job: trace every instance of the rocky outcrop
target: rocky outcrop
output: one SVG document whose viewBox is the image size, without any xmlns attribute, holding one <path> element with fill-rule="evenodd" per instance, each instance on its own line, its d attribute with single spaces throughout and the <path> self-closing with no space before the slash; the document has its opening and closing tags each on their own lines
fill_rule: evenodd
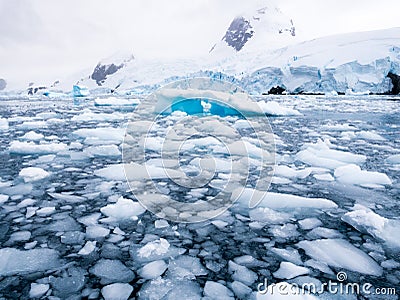
<svg viewBox="0 0 400 300">
<path fill-rule="evenodd" d="M 243 17 L 238 17 L 233 20 L 228 29 L 223 39 L 229 46 L 233 48 L 237 51 L 240 51 L 249 39 L 253 36 L 254 32 L 250 23 L 250 22 Z"/>
<path fill-rule="evenodd" d="M 389 72 L 387 76 L 387 77 L 391 79 L 393 87 L 391 91 L 391 94 L 395 95 L 400 94 L 400 76 L 391 72 Z"/>
<path fill-rule="evenodd" d="M 108 78 L 106 77 L 115 73 L 124 66 L 123 64 L 117 65 L 116 66 L 113 62 L 112 64 L 104 65 L 99 63 L 95 68 L 91 76 L 92 79 L 96 81 L 97 85 L 102 86 L 102 85 L 105 81 Z"/>
</svg>

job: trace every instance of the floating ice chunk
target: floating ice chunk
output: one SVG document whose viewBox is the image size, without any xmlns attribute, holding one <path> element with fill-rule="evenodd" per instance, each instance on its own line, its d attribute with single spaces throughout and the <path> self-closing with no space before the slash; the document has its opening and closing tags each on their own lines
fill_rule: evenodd
<svg viewBox="0 0 400 300">
<path fill-rule="evenodd" d="M 333 181 L 335 180 L 333 176 L 331 174 L 327 173 L 323 174 L 315 174 L 312 176 L 318 180 L 323 181 Z"/>
<path fill-rule="evenodd" d="M 332 239 L 335 238 L 342 238 L 343 236 L 341 233 L 336 230 L 328 228 L 320 227 L 318 227 L 313 229 L 306 235 L 309 239 L 328 238 Z"/>
<path fill-rule="evenodd" d="M 201 294 L 201 290 L 199 286 L 196 282 L 188 280 L 170 279 L 163 279 L 159 277 L 144 284 L 143 285 L 138 294 L 138 299 L 143 300 L 166 299 L 177 299 L 198 300 L 202 299 Z"/>
<path fill-rule="evenodd" d="M 36 215 L 44 217 L 44 216 L 48 216 L 54 213 L 55 213 L 56 209 L 55 207 L 44 207 L 40 209 L 39 208 L 36 212 Z"/>
<path fill-rule="evenodd" d="M 84 246 L 78 253 L 78 255 L 83 255 L 83 256 L 91 254 L 96 248 L 96 241 L 87 241 Z"/>
<path fill-rule="evenodd" d="M 358 166 L 353 164 L 349 164 L 335 169 L 334 175 L 337 179 L 340 182 L 348 184 L 355 184 L 359 185 L 366 184 L 376 184 L 389 185 L 393 183 L 386 174 L 377 172 L 372 172 L 363 170 Z"/>
<path fill-rule="evenodd" d="M 91 157 L 111 157 L 120 156 L 121 154 L 120 150 L 119 149 L 116 145 L 102 145 L 98 146 L 92 146 L 84 149 L 83 152 L 84 153 Z"/>
<path fill-rule="evenodd" d="M 391 270 L 392 269 L 396 269 L 400 268 L 400 263 L 392 259 L 388 260 L 386 260 L 381 263 L 381 265 L 383 268 Z"/>
<path fill-rule="evenodd" d="M 309 176 L 311 174 L 312 170 L 311 168 L 308 168 L 300 170 L 296 170 L 284 165 L 280 165 L 275 167 L 274 175 L 282 177 L 293 178 L 305 178 Z"/>
<path fill-rule="evenodd" d="M 102 169 L 97 170 L 94 172 L 96 176 L 102 177 L 109 180 L 126 181 L 124 180 L 135 181 L 149 179 L 149 178 L 154 179 L 175 178 L 179 178 L 183 176 L 182 172 L 171 169 L 156 167 L 151 165 L 147 166 L 140 165 L 135 163 L 129 164 L 119 164 L 111 165 Z"/>
<path fill-rule="evenodd" d="M 388 157 L 387 160 L 388 163 L 396 164 L 400 164 L 400 154 L 396 155 L 393 155 Z"/>
<path fill-rule="evenodd" d="M 105 300 L 128 300 L 133 290 L 133 287 L 127 283 L 113 283 L 102 288 L 101 292 Z"/>
<path fill-rule="evenodd" d="M 147 279 L 154 279 L 163 274 L 167 268 L 167 265 L 164 260 L 158 260 L 149 263 L 142 267 L 138 272 L 138 273 L 142 278 Z"/>
<path fill-rule="evenodd" d="M 233 293 L 225 286 L 220 283 L 211 281 L 207 281 L 205 284 L 204 289 L 204 294 L 205 296 L 210 298 L 211 299 L 216 299 L 223 300 L 234 299 Z"/>
<path fill-rule="evenodd" d="M 112 97 L 108 97 L 110 98 L 96 98 L 94 101 L 95 106 L 131 106 L 138 105 L 140 102 L 140 100 L 135 98 L 127 99 Z"/>
<path fill-rule="evenodd" d="M 229 261 L 228 266 L 229 264 L 229 272 L 232 273 L 232 279 L 238 281 L 239 281 L 248 286 L 250 286 L 257 280 L 258 276 L 257 274 L 244 266 L 242 266 L 233 262 L 234 261 Z"/>
<path fill-rule="evenodd" d="M 44 135 L 43 134 L 39 134 L 33 131 L 30 131 L 26 133 L 20 138 L 27 140 L 36 141 L 40 140 L 44 138 Z"/>
<path fill-rule="evenodd" d="M 143 214 L 146 210 L 139 202 L 135 202 L 130 199 L 126 199 L 121 196 L 115 204 L 110 204 L 100 209 L 101 212 L 109 218 L 105 221 L 112 221 L 110 222 L 116 221 L 127 220 L 127 219 L 138 220 L 137 216 Z"/>
<path fill-rule="evenodd" d="M 293 285 L 289 283 L 285 282 L 281 282 L 276 284 L 272 284 L 268 286 L 260 286 L 259 288 L 262 292 L 256 292 L 255 300 L 284 300 L 286 299 L 289 300 L 318 300 L 319 298 L 308 293 L 307 291 L 300 289 L 298 285 Z"/>
<path fill-rule="evenodd" d="M 301 229 L 305 230 L 309 230 L 313 229 L 322 225 L 322 223 L 319 219 L 315 218 L 309 218 L 301 220 L 297 223 L 299 223 Z"/>
<path fill-rule="evenodd" d="M 96 226 L 92 225 L 94 226 L 88 226 L 86 229 L 86 237 L 90 239 L 96 239 L 103 238 L 109 235 L 110 231 L 108 228 L 105 228 L 101 226 Z"/>
<path fill-rule="evenodd" d="M 259 207 L 249 211 L 249 216 L 252 221 L 261 222 L 261 223 L 270 224 L 283 224 L 289 221 L 291 217 L 291 214 L 281 213 L 273 210 L 267 207 Z"/>
<path fill-rule="evenodd" d="M 85 110 L 82 114 L 76 115 L 72 117 L 72 121 L 77 122 L 82 122 L 99 121 L 110 122 L 122 120 L 126 117 L 122 114 L 118 113 L 95 113 L 89 110 Z"/>
<path fill-rule="evenodd" d="M 43 296 L 49 290 L 50 286 L 49 284 L 43 284 L 35 283 L 31 283 L 31 285 L 29 293 L 29 297 L 32 298 L 39 298 Z"/>
<path fill-rule="evenodd" d="M 67 150 L 68 146 L 62 143 L 56 143 L 36 144 L 33 142 L 28 142 L 12 141 L 9 149 L 10 153 L 21 154 L 45 154 L 56 153 Z"/>
<path fill-rule="evenodd" d="M 353 125 L 349 124 L 337 124 L 333 125 L 329 124 L 328 124 L 321 126 L 322 131 L 323 130 L 336 131 L 352 131 L 357 130 L 357 127 Z"/>
<path fill-rule="evenodd" d="M 35 249 L 26 251 L 22 251 L 17 249 L 11 248 L 2 248 L 0 251 L 0 276 L 20 275 L 26 273 L 40 272 L 49 270 L 60 266 L 60 262 L 58 258 L 59 254 L 57 251 L 50 249 Z"/>
<path fill-rule="evenodd" d="M 168 252 L 170 245 L 170 243 L 165 239 L 161 238 L 158 240 L 156 240 L 148 243 L 144 246 L 138 250 L 138 255 L 141 257 L 147 258 L 153 255 L 162 255 Z"/>
<path fill-rule="evenodd" d="M 160 220 L 156 220 L 155 223 L 155 228 L 159 229 L 161 228 L 165 228 L 169 227 L 169 224 L 167 220 L 161 219 Z"/>
<path fill-rule="evenodd" d="M 361 131 L 356 134 L 356 135 L 358 138 L 368 140 L 380 141 L 384 141 L 385 139 L 385 138 L 378 134 L 370 131 Z"/>
<path fill-rule="evenodd" d="M 87 139 L 85 141 L 86 144 L 101 143 L 108 141 L 118 144 L 122 143 L 125 133 L 125 128 L 102 127 L 98 127 L 100 128 L 80 129 L 73 132 L 77 136 Z"/>
<path fill-rule="evenodd" d="M 325 263 L 333 267 L 346 269 L 364 274 L 379 276 L 382 276 L 382 269 L 372 258 L 362 251 L 343 239 L 321 239 L 323 240 L 306 241 L 302 241 L 297 244 L 298 247 L 304 249 L 307 255 L 318 261 Z"/>
<path fill-rule="evenodd" d="M 32 182 L 33 182 L 41 180 L 51 175 L 50 174 L 50 173 L 40 168 L 36 167 L 28 167 L 23 169 L 19 172 L 19 176 L 23 178 L 25 183 Z"/>
<path fill-rule="evenodd" d="M 225 228 L 228 224 L 229 226 L 229 223 L 222 220 L 213 220 L 211 223 L 219 229 Z"/>
<path fill-rule="evenodd" d="M 9 197 L 8 195 L 0 194 L 0 205 L 3 204 L 8 201 Z"/>
<path fill-rule="evenodd" d="M 361 232 L 370 234 L 379 240 L 385 241 L 390 247 L 400 248 L 400 220 L 393 220 L 385 218 L 375 213 L 371 210 L 365 207 L 357 204 L 354 208 L 354 211 L 346 213 L 342 218 L 343 221 L 349 224 Z"/>
<path fill-rule="evenodd" d="M 302 264 L 302 261 L 299 252 L 295 249 L 288 249 L 272 248 L 271 251 L 272 252 L 285 260 L 293 263 L 298 265 Z"/>
<path fill-rule="evenodd" d="M 43 128 L 47 127 L 47 123 L 43 121 L 26 121 L 19 125 L 18 126 L 19 128 L 24 129 L 30 129 Z"/>
<path fill-rule="evenodd" d="M 308 144 L 306 149 L 303 150 L 296 154 L 296 159 L 312 166 L 321 167 L 330 169 L 334 169 L 341 166 L 348 164 L 360 164 L 365 162 L 366 156 L 338 150 L 330 149 L 331 145 L 329 141 L 327 140 L 323 142 L 322 140 L 318 140 L 316 144 Z"/>
<path fill-rule="evenodd" d="M 8 120 L 4 118 L 0 118 L 0 131 L 7 131 L 9 129 L 9 125 Z"/>
<path fill-rule="evenodd" d="M 277 271 L 273 273 L 274 277 L 282 279 L 291 279 L 302 275 L 309 274 L 310 270 L 309 269 L 304 267 L 298 266 L 290 262 L 281 262 L 280 267 Z"/>
<path fill-rule="evenodd" d="M 258 101 L 258 104 L 263 112 L 268 115 L 279 116 L 291 116 L 302 115 L 300 112 L 292 108 L 285 107 L 279 104 L 279 103 L 275 101 L 271 101 L 265 102 L 263 99 L 262 101 Z"/>
<path fill-rule="evenodd" d="M 259 202 L 258 207 L 265 207 L 278 210 L 283 209 L 302 208 L 321 209 L 336 208 L 337 206 L 334 202 L 323 198 L 308 198 L 295 195 L 287 194 L 283 194 L 270 192 L 266 192 L 253 189 L 249 188 L 239 188 L 234 190 L 232 194 L 232 200 L 237 201 L 242 205 L 247 207 L 251 204 L 256 204 Z M 250 205 L 251 207 L 255 205 Z"/>
<path fill-rule="evenodd" d="M 134 273 L 121 262 L 122 261 L 117 260 L 101 259 L 90 269 L 90 272 L 101 279 L 101 284 L 106 284 L 118 282 L 128 282 L 132 281 L 135 277 Z"/>
<path fill-rule="evenodd" d="M 252 291 L 253 290 L 244 284 L 238 281 L 235 281 L 231 283 L 231 288 L 237 297 L 237 298 L 242 299 L 249 299 L 249 295 L 250 295 Z"/>
<path fill-rule="evenodd" d="M 169 272 L 169 276 L 172 276 L 181 279 L 187 278 L 188 279 L 195 279 L 195 276 L 200 276 L 207 275 L 208 273 L 201 263 L 199 258 L 186 255 L 182 255 L 170 260 L 169 266 L 168 268 Z"/>
</svg>

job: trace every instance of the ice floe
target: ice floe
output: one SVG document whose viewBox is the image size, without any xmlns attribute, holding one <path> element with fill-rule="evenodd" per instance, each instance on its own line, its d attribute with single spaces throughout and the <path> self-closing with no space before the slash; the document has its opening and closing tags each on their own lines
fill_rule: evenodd
<svg viewBox="0 0 400 300">
<path fill-rule="evenodd" d="M 342 183 L 362 185 L 374 184 L 377 185 L 391 185 L 392 183 L 391 179 L 387 175 L 383 173 L 362 170 L 358 165 L 350 164 L 348 165 L 342 166 L 335 169 L 334 175 L 338 181 Z"/>
<path fill-rule="evenodd" d="M 68 149 L 68 145 L 61 143 L 49 143 L 37 144 L 33 142 L 28 142 L 12 141 L 9 148 L 10 153 L 21 154 L 47 154 L 56 153 L 64 151 Z"/>
<path fill-rule="evenodd" d="M 109 218 L 101 220 L 104 222 L 112 222 L 124 220 L 137 220 L 138 216 L 144 213 L 147 210 L 138 202 L 133 201 L 133 200 L 120 197 L 115 204 L 109 204 L 106 206 L 101 208 L 100 211 Z"/>
<path fill-rule="evenodd" d="M 50 173 L 46 171 L 41 168 L 35 167 L 28 167 L 23 169 L 19 172 L 19 176 L 23 178 L 24 182 L 28 183 L 29 182 L 33 182 L 41 180 L 46 178 L 51 175 L 50 174 Z"/>
</svg>

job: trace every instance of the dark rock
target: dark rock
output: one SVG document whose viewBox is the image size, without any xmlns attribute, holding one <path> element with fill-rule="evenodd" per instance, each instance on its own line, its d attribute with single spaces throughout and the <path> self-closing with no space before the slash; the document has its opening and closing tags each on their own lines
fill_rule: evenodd
<svg viewBox="0 0 400 300">
<path fill-rule="evenodd" d="M 229 27 L 225 35 L 222 40 L 224 40 L 229 46 L 233 48 L 237 51 L 240 51 L 251 37 L 253 36 L 254 32 L 250 23 L 250 22 L 243 17 L 236 17 L 232 22 Z"/>
<path fill-rule="evenodd" d="M 275 86 L 277 87 L 272 87 L 268 92 L 269 95 L 282 95 L 283 93 L 284 91 L 285 93 L 285 89 L 280 86 Z"/>
<path fill-rule="evenodd" d="M 99 63 L 95 68 L 91 76 L 92 79 L 96 81 L 97 85 L 101 86 L 105 81 L 108 75 L 111 75 L 115 73 L 124 66 L 123 64 L 119 65 L 111 64 L 107 65 L 103 65 Z"/>
<path fill-rule="evenodd" d="M 387 77 L 391 79 L 393 87 L 391 91 L 391 94 L 395 95 L 400 94 L 400 76 L 391 72 L 389 72 L 387 76 Z"/>
</svg>

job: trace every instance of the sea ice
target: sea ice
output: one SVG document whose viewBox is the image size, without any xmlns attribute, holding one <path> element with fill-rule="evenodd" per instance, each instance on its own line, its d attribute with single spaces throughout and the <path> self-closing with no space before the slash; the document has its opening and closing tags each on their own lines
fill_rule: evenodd
<svg viewBox="0 0 400 300">
<path fill-rule="evenodd" d="M 138 202 L 133 201 L 133 200 L 120 197 L 115 204 L 109 204 L 99 210 L 109 218 L 101 220 L 104 222 L 111 222 L 125 220 L 129 219 L 133 220 L 137 220 L 138 216 L 144 213 L 147 210 Z"/>
<path fill-rule="evenodd" d="M 285 107 L 275 101 L 270 101 L 266 102 L 263 100 L 257 102 L 263 112 L 268 115 L 277 116 L 291 116 L 302 115 L 300 112 L 292 108 Z"/>
<path fill-rule="evenodd" d="M 212 299 L 227 300 L 234 299 L 233 293 L 225 286 L 220 283 L 212 281 L 208 281 L 205 283 L 204 290 L 204 295 L 209 298 Z"/>
<path fill-rule="evenodd" d="M 8 120 L 4 118 L 0 118 L 0 131 L 5 131 L 9 129 L 9 125 Z"/>
<path fill-rule="evenodd" d="M 37 141 L 43 139 L 44 137 L 44 135 L 43 134 L 39 134 L 34 131 L 30 131 L 26 133 L 20 138 L 23 139 L 33 141 Z"/>
<path fill-rule="evenodd" d="M 127 283 L 113 283 L 102 288 L 101 292 L 105 300 L 127 300 L 130 296 L 133 290 L 133 287 Z"/>
<path fill-rule="evenodd" d="M 133 98 L 129 99 L 123 99 L 114 97 L 110 97 L 108 98 L 96 98 L 94 101 L 95 106 L 132 106 L 137 105 L 141 102 L 139 101 L 141 100 Z"/>
<path fill-rule="evenodd" d="M 396 154 L 398 155 L 393 155 L 388 157 L 387 160 L 388 163 L 396 164 L 400 164 L 400 154 Z"/>
<path fill-rule="evenodd" d="M 268 286 L 261 286 L 260 289 L 263 292 L 255 292 L 255 299 L 258 300 L 314 300 L 318 300 L 319 298 L 310 294 L 296 286 L 286 282 L 281 282 L 276 284 L 272 284 Z"/>
<path fill-rule="evenodd" d="M 112 157 L 119 156 L 121 155 L 121 151 L 119 149 L 116 145 L 102 145 L 98 146 L 91 146 L 84 149 L 83 152 L 84 153 L 91 157 Z"/>
<path fill-rule="evenodd" d="M 298 266 L 290 262 L 281 262 L 280 267 L 277 271 L 273 273 L 274 277 L 282 279 L 291 279 L 302 275 L 309 274 L 310 270 L 309 269 L 304 267 Z"/>
<path fill-rule="evenodd" d="M 327 264 L 333 267 L 346 269 L 364 274 L 379 276 L 382 276 L 382 268 L 368 255 L 345 240 L 341 239 L 320 239 L 322 240 L 306 241 L 302 241 L 297 244 L 298 247 L 305 250 L 306 254 L 316 260 Z"/>
<path fill-rule="evenodd" d="M 36 167 L 28 167 L 23 169 L 19 172 L 19 176 L 23 178 L 25 183 L 32 182 L 33 182 L 41 180 L 51 175 L 50 174 L 50 173 L 40 168 Z"/>
<path fill-rule="evenodd" d="M 25 273 L 29 273 L 45 271 L 58 267 L 59 267 L 60 263 L 59 258 L 58 260 L 59 253 L 52 249 L 36 249 L 24 251 L 12 248 L 2 248 L 0 251 L 0 276 L 20 275 Z"/>
<path fill-rule="evenodd" d="M 138 272 L 139 276 L 145 279 L 154 279 L 163 274 L 167 268 L 168 267 L 164 260 L 158 260 L 149 263 L 143 266 Z"/>
<path fill-rule="evenodd" d="M 10 153 L 21 154 L 48 154 L 61 152 L 67 150 L 68 146 L 62 143 L 50 143 L 36 144 L 33 142 L 28 142 L 12 141 L 9 149 Z"/>
<path fill-rule="evenodd" d="M 134 273 L 121 262 L 122 261 L 117 260 L 101 259 L 90 269 L 90 272 L 101 279 L 101 284 L 106 284 L 120 282 L 128 282 L 132 281 L 135 277 Z"/>
<path fill-rule="evenodd" d="M 342 166 L 335 169 L 334 174 L 338 181 L 342 183 L 351 184 L 363 185 L 368 184 L 377 184 L 388 185 L 393 184 L 391 180 L 387 175 L 383 173 L 362 170 L 358 165 L 350 164 L 348 165 Z"/>
<path fill-rule="evenodd" d="M 31 285 L 29 293 L 29 297 L 32 298 L 39 298 L 43 296 L 49 290 L 50 286 L 49 284 L 31 283 Z"/>
</svg>

